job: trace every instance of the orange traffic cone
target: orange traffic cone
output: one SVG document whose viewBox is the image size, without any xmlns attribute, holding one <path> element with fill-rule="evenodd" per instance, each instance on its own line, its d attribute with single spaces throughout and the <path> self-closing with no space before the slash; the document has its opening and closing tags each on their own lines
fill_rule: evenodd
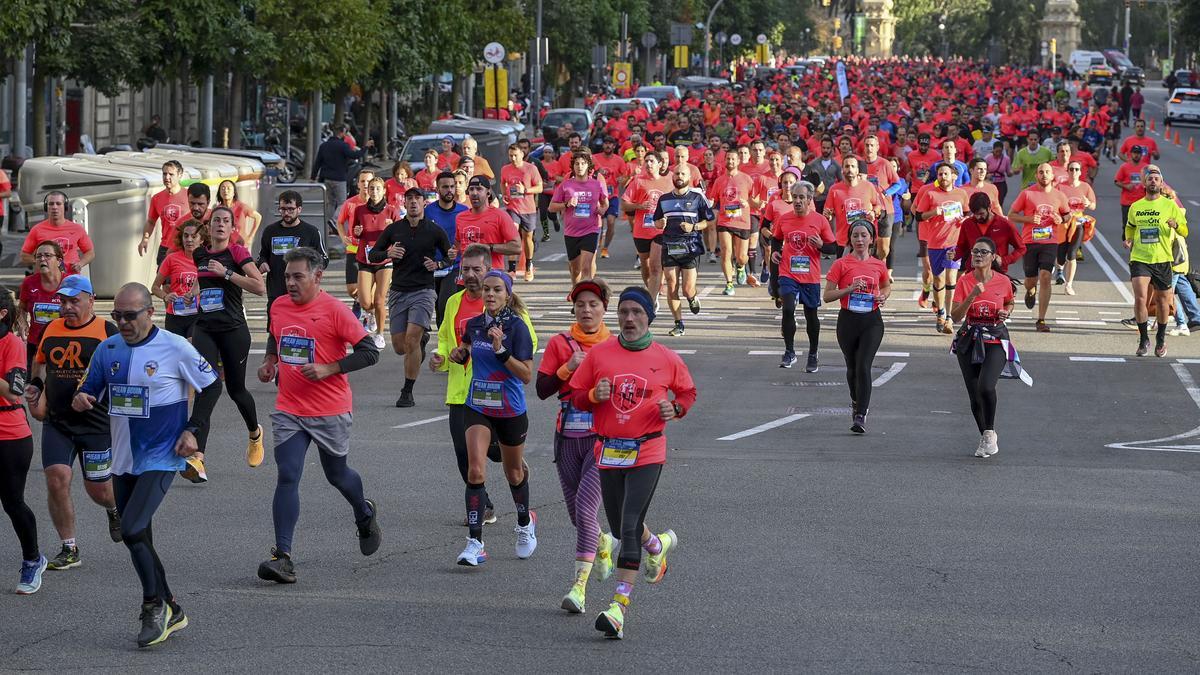
<svg viewBox="0 0 1200 675">
<path fill-rule="evenodd" d="M 1157 129 L 1156 128 L 1155 120 L 1151 118 L 1150 123 L 1149 129 L 1152 133 L 1153 132 Z"/>
<path fill-rule="evenodd" d="M 1189 141 L 1187 150 L 1191 154 L 1195 154 L 1195 144 L 1194 137 L 1189 137 Z"/>
<path fill-rule="evenodd" d="M 1174 145 L 1178 146 L 1181 145 L 1181 141 L 1179 132 L 1177 130 L 1174 135 Z"/>
</svg>

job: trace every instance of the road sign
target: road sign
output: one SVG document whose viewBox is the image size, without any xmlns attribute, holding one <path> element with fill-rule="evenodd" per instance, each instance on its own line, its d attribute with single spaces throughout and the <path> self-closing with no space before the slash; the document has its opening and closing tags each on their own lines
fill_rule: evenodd
<svg viewBox="0 0 1200 675">
<path fill-rule="evenodd" d="M 490 109 L 507 108 L 508 96 L 508 69 L 494 65 L 486 68 L 484 81 L 485 87 L 485 102 L 484 107 Z"/>
<path fill-rule="evenodd" d="M 739 34 L 735 33 L 729 37 L 729 41 L 732 45 L 737 46 L 742 43 L 742 38 Z"/>
<path fill-rule="evenodd" d="M 722 45 L 723 45 L 728 41 L 728 37 L 726 33 L 722 31 L 717 33 L 716 36 L 717 42 Z"/>
<path fill-rule="evenodd" d="M 653 48 L 657 43 L 658 39 L 655 33 L 647 31 L 642 34 L 641 39 L 641 44 L 648 49 Z"/>
<path fill-rule="evenodd" d="M 483 52 L 485 61 L 492 64 L 497 64 L 502 62 L 506 55 L 505 47 L 497 42 L 490 42 L 485 47 Z"/>
<path fill-rule="evenodd" d="M 767 43 L 767 36 L 761 33 L 756 36 L 756 40 L 757 44 L 764 45 Z"/>
<path fill-rule="evenodd" d="M 607 48 L 603 45 L 594 45 L 592 53 L 592 63 L 593 67 L 604 67 L 607 63 Z"/>
<path fill-rule="evenodd" d="M 612 85 L 616 88 L 624 88 L 630 86 L 632 69 L 632 64 L 628 62 L 617 62 L 613 64 L 612 81 Z"/>
<path fill-rule="evenodd" d="M 679 69 L 685 69 L 689 67 L 689 49 L 687 45 L 678 45 L 674 47 L 674 56 L 673 67 Z"/>
<path fill-rule="evenodd" d="M 690 45 L 693 40 L 693 26 L 689 23 L 671 22 L 670 27 L 670 41 L 672 45 Z"/>
<path fill-rule="evenodd" d="M 770 57 L 770 51 L 767 45 L 763 44 L 758 44 L 755 48 L 756 60 L 759 65 L 768 65 Z"/>
</svg>

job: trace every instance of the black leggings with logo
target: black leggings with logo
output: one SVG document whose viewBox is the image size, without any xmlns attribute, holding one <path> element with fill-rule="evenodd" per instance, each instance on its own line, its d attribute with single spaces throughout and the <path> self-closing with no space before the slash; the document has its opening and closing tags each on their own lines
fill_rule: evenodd
<svg viewBox="0 0 1200 675">
<path fill-rule="evenodd" d="M 34 561 L 40 558 L 36 517 L 24 500 L 26 481 L 33 455 L 32 435 L 21 439 L 5 440 L 0 441 L 0 503 L 10 519 L 21 546 L 24 561 Z"/>
<path fill-rule="evenodd" d="M 641 541 L 646 516 L 661 474 L 663 464 L 650 464 L 628 468 L 599 468 L 601 493 L 611 532 L 619 533 L 621 544 L 617 564 L 619 568 L 636 570 L 640 567 L 642 546 Z"/>
<path fill-rule="evenodd" d="M 254 433 L 258 427 L 256 408 L 253 397 L 246 387 L 246 374 L 251 338 L 248 327 L 244 325 L 232 330 L 211 333 L 197 324 L 192 339 L 195 348 L 209 363 L 214 369 L 220 364 L 224 376 L 199 393 L 196 399 L 196 407 L 211 414 L 221 393 L 222 383 L 241 414 L 249 432 Z M 197 439 L 200 451 L 205 450 L 211 424 L 205 424 L 200 430 Z"/>
</svg>

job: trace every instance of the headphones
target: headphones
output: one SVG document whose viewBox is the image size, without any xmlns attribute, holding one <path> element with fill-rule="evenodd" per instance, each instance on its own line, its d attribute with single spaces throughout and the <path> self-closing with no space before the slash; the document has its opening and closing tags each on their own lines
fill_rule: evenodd
<svg viewBox="0 0 1200 675">
<path fill-rule="evenodd" d="M 43 211 L 48 214 L 48 201 L 49 197 L 56 194 L 62 197 L 64 201 L 64 217 L 72 211 L 71 203 L 64 192 L 57 190 L 52 190 L 45 195 L 43 199 Z"/>
</svg>

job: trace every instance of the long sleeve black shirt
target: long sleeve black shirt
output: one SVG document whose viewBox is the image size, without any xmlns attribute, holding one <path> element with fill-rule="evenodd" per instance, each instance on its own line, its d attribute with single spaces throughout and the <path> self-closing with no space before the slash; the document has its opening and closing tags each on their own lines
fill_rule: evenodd
<svg viewBox="0 0 1200 675">
<path fill-rule="evenodd" d="M 394 244 L 400 244 L 405 250 L 405 255 L 399 259 L 392 258 L 392 279 L 390 288 L 398 292 L 406 292 L 435 288 L 434 272 L 424 267 L 425 258 L 436 259 L 435 252 L 441 251 L 443 258 L 448 258 L 450 243 L 444 230 L 432 220 L 422 218 L 415 227 L 407 217 L 392 223 L 386 227 L 367 257 L 372 264 L 379 264 L 388 259 L 388 249 Z"/>
</svg>

